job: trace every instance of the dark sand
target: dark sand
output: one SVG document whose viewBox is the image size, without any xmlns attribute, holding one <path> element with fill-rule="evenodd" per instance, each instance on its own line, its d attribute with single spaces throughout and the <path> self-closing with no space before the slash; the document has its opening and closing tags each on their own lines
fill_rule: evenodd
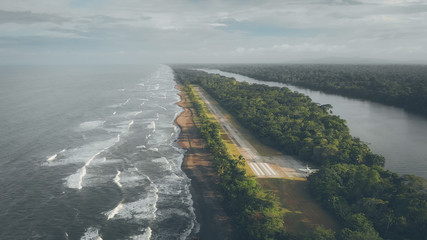
<svg viewBox="0 0 427 240">
<path fill-rule="evenodd" d="M 175 121 L 181 128 L 181 132 L 178 138 L 178 144 L 187 150 L 183 159 L 182 169 L 191 180 L 191 186 L 190 188 L 196 211 L 197 220 L 200 224 L 200 231 L 193 239 L 233 239 L 232 232 L 231 220 L 227 215 L 222 205 L 222 196 L 219 190 L 217 173 L 210 159 L 209 151 L 205 147 L 205 143 L 201 137 L 192 117 L 194 110 L 183 92 L 180 91 L 181 100 L 177 105 L 183 107 L 184 111 L 179 115 Z M 182 85 L 177 85 L 175 89 L 182 90 Z"/>
</svg>

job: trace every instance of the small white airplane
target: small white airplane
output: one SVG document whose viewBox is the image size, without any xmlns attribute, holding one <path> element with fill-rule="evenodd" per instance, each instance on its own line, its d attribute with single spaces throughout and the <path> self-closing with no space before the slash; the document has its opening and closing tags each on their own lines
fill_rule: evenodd
<svg viewBox="0 0 427 240">
<path fill-rule="evenodd" d="M 314 173 L 315 172 L 319 170 L 320 169 L 312 169 L 307 166 L 309 165 L 306 165 L 306 168 L 299 169 L 299 170 L 308 174 Z"/>
</svg>

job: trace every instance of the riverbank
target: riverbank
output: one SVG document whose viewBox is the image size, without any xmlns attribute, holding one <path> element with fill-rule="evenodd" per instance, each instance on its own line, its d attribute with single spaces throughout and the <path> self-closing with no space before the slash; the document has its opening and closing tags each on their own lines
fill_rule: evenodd
<svg viewBox="0 0 427 240">
<path fill-rule="evenodd" d="M 185 110 L 177 117 L 175 121 L 181 128 L 181 132 L 178 138 L 178 144 L 187 150 L 184 156 L 182 165 L 182 169 L 191 180 L 191 192 L 196 212 L 197 220 L 200 224 L 200 230 L 194 239 L 232 239 L 232 234 L 231 221 L 225 212 L 222 206 L 222 196 L 219 191 L 218 178 L 215 168 L 210 160 L 209 150 L 205 149 L 205 144 L 199 133 L 196 125 L 193 119 L 194 110 L 184 93 L 180 84 L 174 87 L 181 91 L 179 94 L 182 100 L 176 104 Z"/>
<path fill-rule="evenodd" d="M 406 174 L 413 174 L 427 179 L 427 166 L 426 162 L 427 150 L 424 145 L 427 141 L 427 119 L 408 113 L 401 109 L 372 102 L 349 98 L 298 87 L 282 83 L 261 81 L 237 74 L 230 73 L 217 70 L 203 70 L 206 72 L 234 78 L 240 82 L 245 81 L 249 83 L 264 84 L 273 87 L 287 87 L 292 91 L 296 91 L 308 96 L 315 102 L 322 104 L 332 104 L 332 108 L 333 114 L 345 119 L 352 135 L 359 138 L 364 142 L 368 143 L 373 152 L 384 156 L 386 160 L 385 165 L 385 169 L 395 172 L 401 175 Z"/>
</svg>

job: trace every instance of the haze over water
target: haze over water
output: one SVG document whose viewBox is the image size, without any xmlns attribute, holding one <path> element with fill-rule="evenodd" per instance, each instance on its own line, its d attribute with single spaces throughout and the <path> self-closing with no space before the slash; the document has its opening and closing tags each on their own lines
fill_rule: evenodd
<svg viewBox="0 0 427 240">
<path fill-rule="evenodd" d="M 352 135 L 359 138 L 370 146 L 373 152 L 382 155 L 386 158 L 385 168 L 400 174 L 413 174 L 427 179 L 427 119 L 423 117 L 413 114 L 407 112 L 402 109 L 381 104 L 365 100 L 360 100 L 311 90 L 281 83 L 261 81 L 237 74 L 225 72 L 218 70 L 202 69 L 210 73 L 214 73 L 229 77 L 233 77 L 239 81 L 245 81 L 251 83 L 266 84 L 270 86 L 287 87 L 293 91 L 297 91 L 310 97 L 315 102 L 322 104 L 331 104 L 333 113 L 346 120 Z"/>
<path fill-rule="evenodd" d="M 190 181 L 180 169 L 184 151 L 175 142 L 180 130 L 173 122 L 182 109 L 174 104 L 179 100 L 171 69 L 163 65 L 151 66 L 118 66 L 0 67 L 0 179 L 0 239 L 183 239 L 198 230 L 189 189 Z"/>
</svg>

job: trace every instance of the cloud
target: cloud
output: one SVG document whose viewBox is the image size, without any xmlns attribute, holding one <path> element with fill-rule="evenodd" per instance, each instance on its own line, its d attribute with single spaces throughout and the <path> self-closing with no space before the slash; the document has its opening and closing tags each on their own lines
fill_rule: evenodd
<svg viewBox="0 0 427 240">
<path fill-rule="evenodd" d="M 216 27 L 227 27 L 227 24 L 223 23 L 212 23 L 208 25 L 211 25 L 209 26 Z"/>
<path fill-rule="evenodd" d="M 327 52 L 332 52 L 341 50 L 346 47 L 343 45 L 329 45 L 325 44 L 307 43 L 303 43 L 291 44 L 286 43 L 282 44 L 266 47 L 254 48 L 238 47 L 230 53 L 236 54 L 234 53 L 240 54 L 255 53 L 260 54 L 283 53 L 285 52 L 290 53 L 299 53 L 304 52 L 304 53 Z"/>
<path fill-rule="evenodd" d="M 8 11 L 0 10 L 0 24 L 9 23 L 26 24 L 30 24 L 42 22 L 52 22 L 50 23 L 60 24 L 68 20 L 67 18 L 61 17 L 56 15 L 39 13 L 33 13 L 30 11 L 25 11 L 21 12 L 15 11 Z"/>
<path fill-rule="evenodd" d="M 130 56 L 129 61 L 144 58 L 167 62 L 180 61 L 215 62 L 264 61 L 280 61 L 284 58 L 329 57 L 368 57 L 402 59 L 427 59 L 427 47 L 423 40 L 427 39 L 427 4 L 419 1 L 356 0 L 285 0 L 264 1 L 260 0 L 238 1 L 217 0 L 213 1 L 177 0 L 142 1 L 138 0 L 105 1 L 65 0 L 40 0 L 36 6 L 31 0 L 1 0 L 0 5 L 0 53 L 0 58 L 8 60 L 16 56 L 16 62 L 23 59 L 18 52 L 52 52 L 67 59 L 68 53 L 77 56 L 91 56 L 91 60 L 105 61 L 122 60 Z M 118 52 L 122 52 L 120 60 L 116 57 Z"/>
</svg>

